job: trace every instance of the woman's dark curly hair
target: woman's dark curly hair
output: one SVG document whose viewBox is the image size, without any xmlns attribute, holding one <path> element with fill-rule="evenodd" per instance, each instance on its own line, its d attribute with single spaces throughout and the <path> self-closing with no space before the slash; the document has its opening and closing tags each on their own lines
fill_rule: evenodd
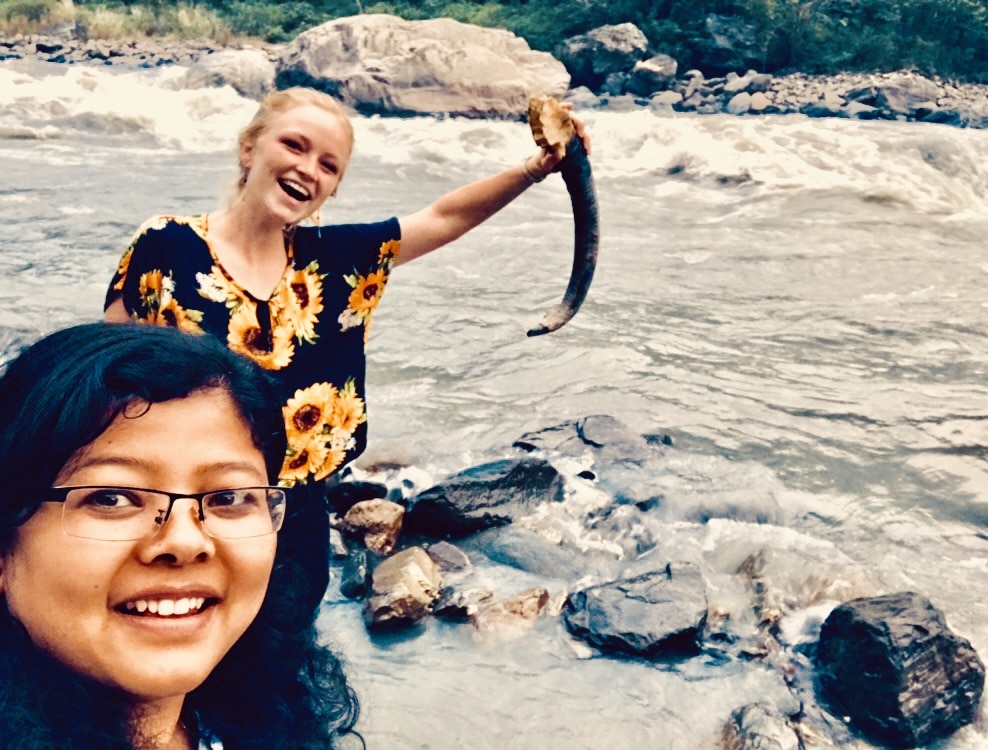
<svg viewBox="0 0 988 750">
<path fill-rule="evenodd" d="M 63 468 L 123 412 L 213 389 L 222 389 L 233 398 L 265 460 L 270 483 L 276 483 L 287 443 L 279 404 L 263 371 L 210 336 L 190 335 L 171 328 L 95 323 L 64 329 L 39 340 L 10 364 L 0 381 L 0 554 L 10 550 L 18 526 L 32 515 Z M 203 684 L 186 697 L 186 711 L 229 750 L 295 750 L 333 747 L 338 736 L 352 731 L 359 705 L 336 656 L 318 641 L 310 599 L 306 594 L 307 560 L 293 557 L 292 524 L 287 522 L 282 529 L 267 594 L 257 618 Z M 74 672 L 32 644 L 24 628 L 11 615 L 5 602 L 0 602 L 0 733 L 6 748 L 40 750 L 107 749 L 133 750 L 142 746 L 139 717 L 134 716 L 130 698 Z"/>
</svg>

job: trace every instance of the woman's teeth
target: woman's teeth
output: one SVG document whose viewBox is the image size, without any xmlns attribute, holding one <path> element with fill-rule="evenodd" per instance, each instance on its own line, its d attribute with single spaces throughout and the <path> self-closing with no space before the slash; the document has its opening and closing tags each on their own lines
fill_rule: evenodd
<svg viewBox="0 0 988 750">
<path fill-rule="evenodd" d="M 310 195 L 307 189 L 299 183 L 289 180 L 280 180 L 279 183 L 284 191 L 290 195 L 293 198 L 300 201 L 306 201 L 310 199 Z"/>
<path fill-rule="evenodd" d="M 205 597 L 192 597 L 173 600 L 168 599 L 156 600 L 139 600 L 127 602 L 124 606 L 127 611 L 141 614 L 148 613 L 159 616 L 180 616 L 185 615 L 192 611 L 199 611 L 205 603 Z"/>
</svg>

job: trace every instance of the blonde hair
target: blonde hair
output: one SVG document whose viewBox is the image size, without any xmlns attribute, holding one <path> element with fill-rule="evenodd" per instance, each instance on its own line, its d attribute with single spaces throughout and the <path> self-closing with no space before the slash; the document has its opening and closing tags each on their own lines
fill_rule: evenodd
<svg viewBox="0 0 988 750">
<path fill-rule="evenodd" d="M 238 154 L 243 147 L 253 147 L 260 136 L 270 125 L 271 121 L 278 115 L 300 106 L 315 106 L 338 118 L 344 128 L 347 138 L 346 162 L 341 167 L 341 180 L 354 146 L 354 130 L 348 114 L 341 102 L 330 95 L 315 89 L 300 87 L 292 87 L 282 90 L 273 91 L 265 96 L 250 123 L 240 132 L 238 140 Z M 235 194 L 239 195 L 247 179 L 247 171 L 241 164 L 241 173 L 235 189 Z"/>
</svg>

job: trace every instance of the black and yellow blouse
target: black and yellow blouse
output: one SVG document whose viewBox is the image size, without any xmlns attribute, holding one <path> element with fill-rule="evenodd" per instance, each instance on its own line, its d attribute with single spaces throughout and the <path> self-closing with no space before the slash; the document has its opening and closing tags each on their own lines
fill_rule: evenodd
<svg viewBox="0 0 988 750">
<path fill-rule="evenodd" d="M 142 226 L 121 259 L 106 296 L 105 307 L 121 297 L 129 314 L 137 321 L 215 335 L 235 351 L 248 356 L 273 375 L 281 395 L 289 445 L 280 478 L 285 486 L 325 479 L 361 453 L 366 445 L 365 346 L 373 312 L 381 298 L 400 245 L 400 227 L 397 218 L 378 223 L 297 228 L 287 242 L 288 267 L 269 300 L 260 300 L 241 288 L 219 263 L 208 242 L 207 215 L 193 216 L 155 216 Z"/>
</svg>

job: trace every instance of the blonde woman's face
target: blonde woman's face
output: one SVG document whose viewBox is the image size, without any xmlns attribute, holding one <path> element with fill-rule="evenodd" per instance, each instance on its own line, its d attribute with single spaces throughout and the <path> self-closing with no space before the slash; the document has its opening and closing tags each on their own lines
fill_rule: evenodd
<svg viewBox="0 0 988 750">
<path fill-rule="evenodd" d="M 177 499 L 165 523 L 138 541 L 98 541 L 64 534 L 61 503 L 46 502 L 18 531 L 14 544 L 0 563 L 0 583 L 12 615 L 23 625 L 33 642 L 75 671 L 145 701 L 178 698 L 201 684 L 254 620 L 264 599 L 276 552 L 276 534 L 233 540 L 212 538 L 203 531 L 194 499 Z M 267 485 L 265 462 L 228 393 L 216 389 L 157 404 L 139 417 L 120 416 L 58 477 L 58 485 L 132 487 L 184 493 Z"/>
<path fill-rule="evenodd" d="M 283 224 L 295 224 L 317 211 L 324 201 L 335 193 L 347 165 L 351 146 L 349 132 L 342 118 L 315 105 L 300 105 L 275 115 L 253 143 L 243 144 L 240 149 L 240 162 L 247 175 L 239 199 L 247 202 L 256 210 L 263 210 Z"/>
</svg>

